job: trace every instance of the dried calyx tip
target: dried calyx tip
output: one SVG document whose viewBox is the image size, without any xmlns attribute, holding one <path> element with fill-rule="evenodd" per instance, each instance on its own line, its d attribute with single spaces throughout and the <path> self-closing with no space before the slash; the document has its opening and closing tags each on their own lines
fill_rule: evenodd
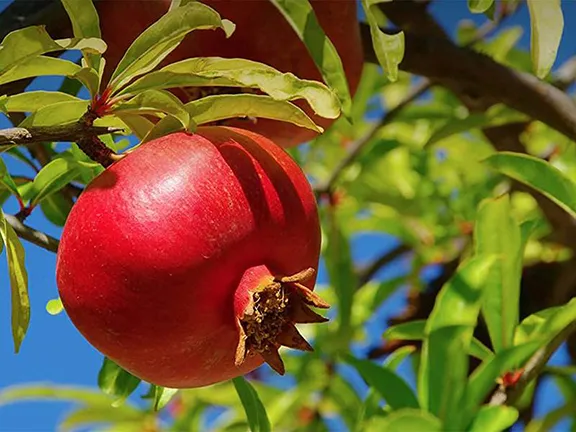
<svg viewBox="0 0 576 432">
<path fill-rule="evenodd" d="M 308 268 L 290 276 L 276 277 L 268 284 L 253 291 L 250 303 L 238 321 L 239 334 L 239 341 L 236 352 L 235 361 L 237 367 L 243 363 L 248 353 L 258 353 L 278 373 L 283 375 L 285 371 L 284 365 L 278 351 L 281 346 L 307 351 L 314 350 L 311 346 L 298 331 L 294 324 L 325 322 L 329 320 L 313 311 L 310 306 L 325 309 L 331 307 L 315 293 L 302 283 L 314 276 L 315 272 L 314 268 Z"/>
</svg>

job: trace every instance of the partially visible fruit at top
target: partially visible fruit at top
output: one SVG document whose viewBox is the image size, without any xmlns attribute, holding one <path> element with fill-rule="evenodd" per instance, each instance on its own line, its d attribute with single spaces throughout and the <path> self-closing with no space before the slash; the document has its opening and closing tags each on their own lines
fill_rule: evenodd
<svg viewBox="0 0 576 432">
<path fill-rule="evenodd" d="M 283 72 L 290 72 L 300 78 L 322 81 L 322 77 L 304 45 L 284 17 L 269 0 L 203 0 L 204 4 L 216 10 L 223 17 L 236 23 L 235 33 L 228 39 L 220 31 L 196 31 L 189 34 L 179 47 L 164 60 L 163 65 L 193 57 L 210 57 L 243 58 L 267 64 Z M 99 15 L 103 38 L 109 46 L 105 56 L 107 61 L 104 82 L 108 80 L 126 50 L 138 35 L 168 11 L 170 0 L 151 0 L 146 2 L 130 0 L 104 0 L 96 3 Z M 355 0 L 310 0 L 318 20 L 340 54 L 351 92 L 353 95 L 359 83 L 363 65 L 363 53 Z M 224 124 L 254 131 L 270 138 L 277 144 L 285 148 L 297 145 L 314 138 L 318 133 L 284 122 L 265 119 L 229 119 Z M 296 101 L 298 105 L 319 125 L 326 129 L 334 120 L 316 116 L 305 101 Z M 174 93 L 186 103 L 197 96 L 199 92 L 173 88 Z"/>
</svg>

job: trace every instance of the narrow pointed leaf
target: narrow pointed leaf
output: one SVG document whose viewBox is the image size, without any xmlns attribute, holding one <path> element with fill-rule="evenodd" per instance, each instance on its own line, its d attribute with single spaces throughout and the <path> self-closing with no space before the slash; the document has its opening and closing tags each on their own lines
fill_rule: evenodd
<svg viewBox="0 0 576 432">
<path fill-rule="evenodd" d="M 387 328 L 382 337 L 387 340 L 403 340 L 420 341 L 425 338 L 425 330 L 426 320 L 417 320 L 399 324 Z M 481 360 L 485 360 L 493 356 L 493 352 L 480 341 L 474 337 L 470 343 L 469 355 Z"/>
<path fill-rule="evenodd" d="M 571 323 L 576 321 L 576 299 L 572 299 L 570 302 L 564 305 L 550 308 L 537 312 L 525 318 L 516 329 L 515 338 L 515 343 L 520 344 L 535 338 L 544 339 L 549 342 L 552 339 L 563 329 Z"/>
<path fill-rule="evenodd" d="M 247 116 L 252 117 L 264 118 L 288 122 L 320 133 L 324 130 L 315 124 L 302 110 L 292 103 L 284 101 L 277 101 L 267 96 L 262 95 L 240 94 L 234 95 L 222 95 L 208 96 L 198 100 L 190 102 L 185 105 L 190 113 L 192 119 L 198 125 L 214 122 L 227 119 Z"/>
<path fill-rule="evenodd" d="M 85 50 L 91 53 L 103 53 L 106 49 L 106 44 L 102 40 L 97 38 L 53 40 L 47 32 L 44 26 L 30 26 L 9 33 L 4 39 L 0 45 L 0 80 L 4 73 L 9 72 L 11 68 L 27 61 L 34 57 L 51 52 L 76 49 Z"/>
<path fill-rule="evenodd" d="M 452 427 L 459 427 L 462 420 L 462 405 L 468 374 L 468 353 L 480 310 L 482 294 L 485 284 L 485 279 L 495 262 L 494 256 L 485 256 L 477 256 L 462 264 L 456 273 L 442 288 L 436 299 L 435 305 L 427 321 L 425 329 L 426 337 L 423 344 L 419 377 L 419 384 L 421 405 Z M 450 388 L 449 392 L 444 390 Z"/>
<path fill-rule="evenodd" d="M 562 172 L 545 161 L 532 156 L 517 153 L 507 152 L 501 152 L 488 157 L 484 162 L 494 169 L 512 178 L 537 190 L 549 198 L 567 211 L 574 217 L 576 217 L 576 184 Z"/>
<path fill-rule="evenodd" d="M 120 406 L 134 391 L 138 386 L 140 384 L 141 380 L 122 368 L 111 360 L 105 357 L 101 368 L 98 375 L 98 385 L 103 392 L 114 397 L 115 399 L 113 406 Z"/>
<path fill-rule="evenodd" d="M 500 432 L 506 430 L 514 424 L 518 418 L 519 414 L 517 409 L 513 407 L 503 406 L 492 406 L 484 405 L 475 417 L 470 428 L 470 432 Z"/>
<path fill-rule="evenodd" d="M 92 0 L 61 0 L 64 7 L 72 23 L 73 33 L 76 38 L 100 38 L 101 34 L 98 14 Z M 83 56 L 89 67 L 99 70 L 100 55 L 83 52 Z"/>
<path fill-rule="evenodd" d="M 251 88 L 258 89 L 277 100 L 287 101 L 299 99 L 305 99 L 317 114 L 326 118 L 337 118 L 340 112 L 340 103 L 333 91 L 320 82 L 300 79 L 290 73 L 283 73 L 265 64 L 243 59 L 233 59 L 213 57 L 206 58 L 192 58 L 168 65 L 160 70 L 146 75 L 127 87 L 121 94 L 130 94 L 151 89 L 162 89 L 180 87 L 216 86 Z"/>
<path fill-rule="evenodd" d="M 26 334 L 29 325 L 30 317 L 30 301 L 28 291 L 28 277 L 25 265 L 25 254 L 24 249 L 19 239 L 13 229 L 7 222 L 2 211 L 0 209 L 0 235 L 5 246 L 5 251 L 7 259 L 11 294 L 12 331 L 15 351 L 17 353 Z"/>
<path fill-rule="evenodd" d="M 414 393 L 408 384 L 398 375 L 392 370 L 385 367 L 379 366 L 367 360 L 359 360 L 351 356 L 346 356 L 346 361 L 355 368 L 369 385 L 371 387 L 376 390 L 391 408 L 395 410 L 403 408 L 419 408 L 419 403 Z"/>
<path fill-rule="evenodd" d="M 36 57 L 32 57 L 27 60 L 22 62 L 0 75 L 0 85 L 22 79 L 40 76 L 72 76 L 80 71 L 81 67 L 70 61 L 62 59 L 45 56 L 40 56 Z"/>
<path fill-rule="evenodd" d="M 166 91 L 158 90 L 147 90 L 139 94 L 125 103 L 119 105 L 112 111 L 115 113 L 128 113 L 135 114 L 158 113 L 164 113 L 169 114 L 180 121 L 183 126 L 187 128 L 190 122 L 190 115 L 184 105 L 177 97 Z"/>
<path fill-rule="evenodd" d="M 513 216 L 509 196 L 505 195 L 494 199 L 490 199 L 481 204 L 477 216 L 474 233 L 475 249 L 477 255 L 492 254 L 498 257 L 489 274 L 486 275 L 486 292 L 483 298 L 482 311 L 487 325 L 494 350 L 497 352 L 513 344 L 514 329 L 518 323 L 518 307 L 523 257 L 523 247 L 520 226 Z"/>
<path fill-rule="evenodd" d="M 250 383 L 244 377 L 237 377 L 232 380 L 234 386 L 244 408 L 250 429 L 251 432 L 267 432 L 271 431 L 271 426 L 265 409 L 256 391 Z"/>
<path fill-rule="evenodd" d="M 150 388 L 147 394 L 143 396 L 143 399 L 150 399 L 152 402 L 152 406 L 154 411 L 158 411 L 164 408 L 177 393 L 180 390 L 171 388 L 159 386 L 151 384 Z"/>
<path fill-rule="evenodd" d="M 414 432 L 419 431 L 424 432 L 443 432 L 444 430 L 442 423 L 439 419 L 430 413 L 423 410 L 417 410 L 418 409 L 403 409 L 395 411 L 378 420 L 372 424 L 373 430 L 377 431 L 394 432 Z"/>
<path fill-rule="evenodd" d="M 194 30 L 219 28 L 224 30 L 228 37 L 233 31 L 234 25 L 226 20 L 222 20 L 217 12 L 199 2 L 192 2 L 171 10 L 143 32 L 130 46 L 116 68 L 112 76 L 110 85 L 114 91 L 118 90 L 135 77 L 150 71 L 175 49 L 187 34 Z"/>
<path fill-rule="evenodd" d="M 35 178 L 30 191 L 27 197 L 30 201 L 30 205 L 34 207 L 46 197 L 55 192 L 61 189 L 78 176 L 79 172 L 79 167 L 73 159 L 58 158 L 53 160 L 42 168 Z"/>
<path fill-rule="evenodd" d="M 9 173 L 3 160 L 0 157 L 0 189 L 4 188 L 10 191 L 10 193 L 16 196 L 16 197 L 20 197 L 20 193 L 17 186 Z"/>
<path fill-rule="evenodd" d="M 40 90 L 16 94 L 17 95 L 10 96 L 4 101 L 5 109 L 10 112 L 33 112 L 52 104 L 63 102 L 82 101 L 82 100 L 74 96 L 65 93 L 54 91 L 44 91 Z"/>
<path fill-rule="evenodd" d="M 86 111 L 90 101 L 77 100 L 79 101 L 66 101 L 53 104 L 41 108 L 31 115 L 26 118 L 20 125 L 20 127 L 41 126 L 50 126 L 61 125 L 71 123 L 79 120 Z"/>
<path fill-rule="evenodd" d="M 351 114 L 352 102 L 346 77 L 341 59 L 335 47 L 326 35 L 318 22 L 313 9 L 308 0 L 270 0 L 283 15 L 302 41 L 306 46 L 313 60 L 321 72 L 326 83 L 334 90 L 340 101 L 343 112 L 348 118 Z"/>
<path fill-rule="evenodd" d="M 396 81 L 398 77 L 398 65 L 403 61 L 405 47 L 404 40 L 404 33 L 401 32 L 391 35 L 384 33 L 380 28 L 371 8 L 377 3 L 382 2 L 379 0 L 362 0 L 363 7 L 369 24 L 372 42 L 376 56 L 388 79 L 392 81 Z"/>
<path fill-rule="evenodd" d="M 560 0 L 527 0 L 528 7 L 530 15 L 531 31 L 531 54 L 533 67 L 536 75 L 540 78 L 544 78 L 550 71 L 555 61 L 563 31 L 564 23 Z"/>
</svg>

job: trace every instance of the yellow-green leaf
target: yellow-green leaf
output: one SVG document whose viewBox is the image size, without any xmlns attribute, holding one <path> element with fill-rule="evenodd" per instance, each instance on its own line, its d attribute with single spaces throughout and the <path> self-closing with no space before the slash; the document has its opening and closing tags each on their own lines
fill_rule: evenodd
<svg viewBox="0 0 576 432">
<path fill-rule="evenodd" d="M 205 97 L 189 103 L 185 105 L 196 124 L 199 125 L 226 119 L 246 116 L 264 118 L 275 120 L 284 121 L 322 133 L 323 129 L 315 124 L 302 110 L 292 103 L 285 101 L 277 101 L 268 96 L 247 94 L 237 94 L 235 95 L 217 95 Z"/>
<path fill-rule="evenodd" d="M 4 214 L 0 209 L 0 235 L 5 246 L 5 251 L 7 258 L 11 292 L 12 314 L 12 330 L 15 352 L 17 353 L 26 334 L 29 325 L 30 317 L 30 303 L 28 291 L 28 277 L 25 265 L 25 254 L 24 249 L 19 239 L 13 229 L 8 223 L 4 216 Z"/>
<path fill-rule="evenodd" d="M 530 15 L 531 31 L 531 54 L 533 66 L 538 77 L 543 78 L 548 74 L 552 67 L 556 58 L 557 52 L 563 32 L 564 22 L 560 0 L 527 0 L 528 7 Z"/>
</svg>

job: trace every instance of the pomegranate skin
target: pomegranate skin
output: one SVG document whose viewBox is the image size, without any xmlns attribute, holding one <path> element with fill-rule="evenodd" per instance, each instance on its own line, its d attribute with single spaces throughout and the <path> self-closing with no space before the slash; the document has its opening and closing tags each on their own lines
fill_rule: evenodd
<svg viewBox="0 0 576 432">
<path fill-rule="evenodd" d="M 256 288 L 252 269 L 269 269 L 271 275 L 290 275 L 307 268 L 317 269 L 320 249 L 320 229 L 315 199 L 307 180 L 298 166 L 282 149 L 266 138 L 245 130 L 226 127 L 200 127 L 195 134 L 176 133 L 144 144 L 110 167 L 94 180 L 81 195 L 72 210 L 64 228 L 57 258 L 57 282 L 64 307 L 75 326 L 94 347 L 135 375 L 151 383 L 174 388 L 186 388 L 204 386 L 247 373 L 263 363 L 261 354 L 251 353 L 240 366 L 236 366 L 234 357 L 239 338 L 238 315 L 247 298 L 246 291 Z M 315 281 L 314 276 L 302 283 L 312 291 Z"/>
<path fill-rule="evenodd" d="M 222 31 L 201 30 L 190 33 L 177 49 L 162 62 L 161 66 L 192 57 L 208 57 L 243 58 L 267 64 L 283 72 L 291 72 L 299 78 L 324 81 L 320 73 L 305 47 L 287 21 L 269 0 L 203 0 L 202 2 L 236 24 L 236 31 L 227 39 Z M 168 11 L 170 0 L 150 0 L 144 8 L 141 1 L 127 0 L 100 0 L 96 5 L 100 18 L 102 36 L 109 46 L 105 56 L 107 62 L 103 82 L 107 82 L 114 69 L 133 40 L 143 31 Z M 364 61 L 356 0 L 310 0 L 319 22 L 339 53 L 348 81 L 351 94 L 355 93 L 360 80 Z M 248 129 L 268 137 L 280 146 L 288 148 L 310 140 L 317 136 L 316 132 L 287 123 L 266 119 L 258 119 L 256 123 L 240 119 L 226 120 L 226 125 Z M 335 120 L 317 117 L 305 101 L 296 101 L 298 105 L 320 126 L 327 129 Z M 174 93 L 184 102 L 189 102 L 189 96 L 180 89 L 174 89 Z M 130 25 L 126 25 L 126 17 L 131 17 Z"/>
</svg>

